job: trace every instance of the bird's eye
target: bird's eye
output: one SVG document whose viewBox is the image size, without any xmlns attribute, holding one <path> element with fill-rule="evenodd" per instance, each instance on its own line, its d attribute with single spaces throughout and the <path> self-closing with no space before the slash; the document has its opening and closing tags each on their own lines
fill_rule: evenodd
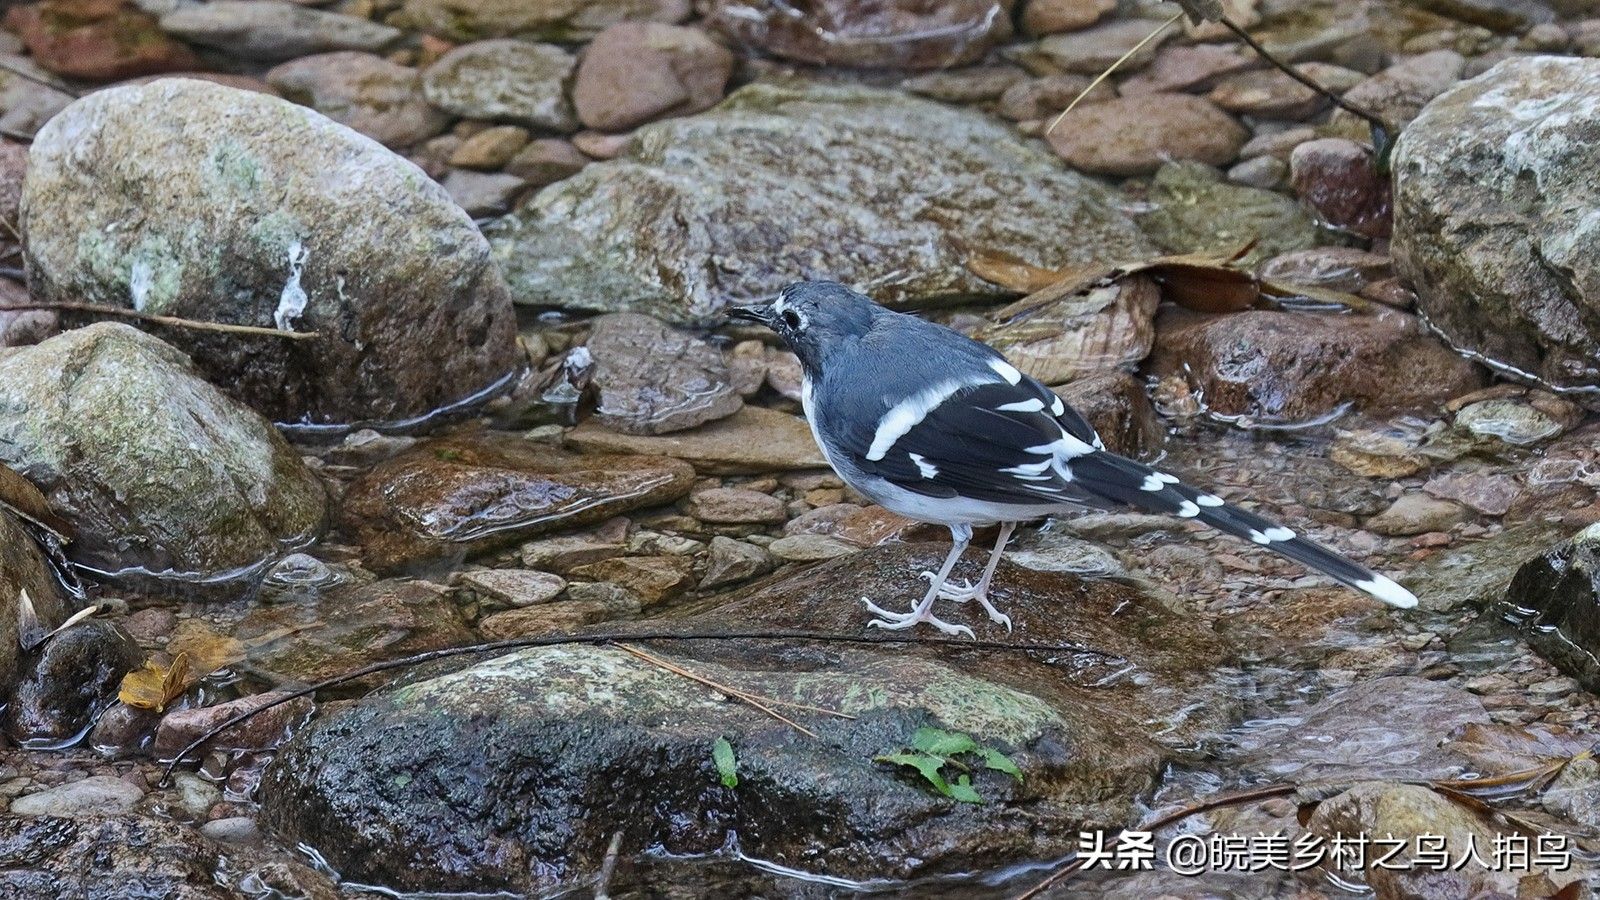
<svg viewBox="0 0 1600 900">
<path fill-rule="evenodd" d="M 782 317 L 786 325 L 792 329 L 799 329 L 801 324 L 801 320 L 798 314 L 791 310 L 787 310 L 782 313 Z"/>
</svg>

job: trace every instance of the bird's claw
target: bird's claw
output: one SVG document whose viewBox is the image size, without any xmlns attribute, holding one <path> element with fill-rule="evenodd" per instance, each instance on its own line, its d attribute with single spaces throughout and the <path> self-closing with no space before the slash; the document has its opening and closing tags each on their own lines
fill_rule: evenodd
<svg viewBox="0 0 1600 900">
<path fill-rule="evenodd" d="M 863 602 L 869 612 L 878 617 L 868 622 L 868 627 L 876 627 L 888 630 L 904 630 L 923 622 L 933 625 L 942 633 L 953 636 L 965 636 L 975 640 L 975 633 L 967 626 L 944 622 L 928 611 L 919 614 L 916 610 L 900 613 L 885 610 L 875 604 L 868 598 L 863 598 Z"/>
<path fill-rule="evenodd" d="M 949 600 L 960 603 L 965 603 L 978 595 L 977 589 L 969 581 L 956 584 L 948 581 L 941 586 L 937 595 L 939 599 Z M 931 583 L 937 578 L 937 574 L 931 571 L 923 571 L 919 576 Z"/>
</svg>

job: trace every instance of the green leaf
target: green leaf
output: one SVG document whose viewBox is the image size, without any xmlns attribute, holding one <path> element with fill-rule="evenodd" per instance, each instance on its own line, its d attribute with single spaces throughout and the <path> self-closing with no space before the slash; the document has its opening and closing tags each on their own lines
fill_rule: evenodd
<svg viewBox="0 0 1600 900">
<path fill-rule="evenodd" d="M 736 771 L 737 761 L 733 748 L 727 739 L 719 737 L 713 745 L 713 760 L 723 786 L 731 789 L 738 785 L 738 779 Z"/>
<path fill-rule="evenodd" d="M 963 753 L 975 752 L 979 749 L 977 744 L 972 738 L 965 734 L 949 732 L 930 727 L 919 727 L 912 737 L 913 748 L 933 756 L 947 759 L 952 756 Z"/>
<path fill-rule="evenodd" d="M 1020 783 L 1024 779 L 1020 770 L 1007 756 L 991 748 L 983 747 L 976 751 L 983 759 L 987 768 L 998 771 L 1011 776 Z"/>
<path fill-rule="evenodd" d="M 922 753 L 899 753 L 875 757 L 875 761 L 907 766 L 915 768 L 923 778 L 944 796 L 955 797 L 950 786 L 939 770 L 944 760 Z"/>
<path fill-rule="evenodd" d="M 979 804 L 984 801 L 971 786 L 969 776 L 961 775 L 954 784 L 950 785 L 946 795 L 960 802 Z"/>
</svg>

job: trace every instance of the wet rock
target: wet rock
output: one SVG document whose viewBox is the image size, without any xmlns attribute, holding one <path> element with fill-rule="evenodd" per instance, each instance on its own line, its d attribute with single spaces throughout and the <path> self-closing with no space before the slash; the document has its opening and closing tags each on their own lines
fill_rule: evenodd
<svg viewBox="0 0 1600 900">
<path fill-rule="evenodd" d="M 1203 98 L 1182 94 L 1148 94 L 1123 97 L 1074 109 L 1047 138 L 1054 150 L 1074 168 L 1094 173 L 1120 176 L 1149 175 L 1170 160 L 1187 160 L 1221 166 L 1234 160 L 1249 133 L 1233 118 Z"/>
<path fill-rule="evenodd" d="M 101 818 L 70 814 L 59 816 L 0 816 L 0 857 L 8 861 L 0 885 L 17 897 L 162 897 L 186 900 L 228 900 L 238 894 L 217 884 L 218 857 L 216 848 L 200 837 L 194 829 L 167 819 L 121 813 Z M 138 792 L 118 779 L 108 779 Z M 325 878 L 320 885 L 334 890 Z"/>
<path fill-rule="evenodd" d="M 523 180 L 513 175 L 494 172 L 480 172 L 458 169 L 449 172 L 440 184 L 453 201 L 469 215 L 475 218 L 503 213 L 512 206 L 514 200 L 526 185 Z"/>
<path fill-rule="evenodd" d="M 479 170 L 497 170 L 502 168 L 528 144 L 530 136 L 528 130 L 518 126 L 506 125 L 487 128 L 466 139 L 454 150 L 449 158 L 449 164 L 458 167 Z"/>
<path fill-rule="evenodd" d="M 1125 574 L 1125 568 L 1115 556 L 1097 544 L 1069 536 L 1053 530 L 1040 529 L 1023 535 L 1015 541 L 1007 551 L 1005 558 L 1016 565 L 1035 571 L 1069 573 L 1090 578 L 1117 577 Z"/>
<path fill-rule="evenodd" d="M 701 591 L 737 583 L 768 573 L 777 567 L 777 561 L 765 550 L 758 546 L 723 536 L 716 536 L 711 539 L 704 573 L 699 584 Z"/>
<path fill-rule="evenodd" d="M 1160 451 L 1165 441 L 1166 427 L 1156 415 L 1142 384 L 1132 376 L 1123 372 L 1087 376 L 1055 389 L 1056 393 L 1086 418 L 1112 452 L 1135 458 L 1146 458 Z"/>
<path fill-rule="evenodd" d="M 401 420 L 459 402 L 504 377 L 515 365 L 514 320 L 505 289 L 471 220 L 417 168 L 317 113 L 276 98 L 191 80 L 163 79 L 146 85 L 106 89 L 80 100 L 36 139 L 22 207 L 30 287 L 37 298 L 136 307 L 148 313 L 321 333 L 314 341 L 291 341 L 181 329 L 164 332 L 195 358 L 207 378 L 279 421 Z"/>
<path fill-rule="evenodd" d="M 1517 570 L 1505 593 L 1504 607 L 1529 645 L 1558 668 L 1577 679 L 1590 692 L 1600 692 L 1600 664 L 1596 661 L 1600 648 L 1600 525 L 1591 525 L 1566 541 L 1529 560 Z"/>
<path fill-rule="evenodd" d="M 1277 254 L 1315 247 L 1324 240 L 1313 220 L 1292 200 L 1276 192 L 1227 183 L 1216 169 L 1196 163 L 1167 163 L 1157 171 L 1150 188 L 1149 200 L 1155 208 L 1137 218 L 1143 230 L 1162 248 L 1173 253 L 1199 252 L 1231 255 L 1254 240 L 1254 248 L 1238 262 L 1247 269 Z"/>
<path fill-rule="evenodd" d="M 820 0 L 800 6 L 768 3 L 763 0 L 712 0 L 707 21 L 739 43 L 777 56 L 811 64 L 883 68 L 933 69 L 957 66 L 979 60 L 989 49 L 1012 35 L 1011 0 L 955 0 L 934 4 L 903 0 L 864 4 L 841 0 Z"/>
<path fill-rule="evenodd" d="M 1591 757 L 1572 758 L 1541 796 L 1541 804 L 1545 810 L 1555 815 L 1590 828 L 1600 827 L 1600 769 L 1600 764 Z M 1585 748 L 1575 749 L 1574 754 L 1581 753 Z"/>
<path fill-rule="evenodd" d="M 570 132 L 578 125 L 564 89 L 576 66 L 576 58 L 558 47 L 516 40 L 500 39 L 465 44 L 447 53 L 423 72 L 423 89 L 429 102 L 452 114 L 475 120 L 503 121 L 547 131 Z"/>
<path fill-rule="evenodd" d="M 309 719 L 313 706 L 311 698 L 300 697 L 267 709 L 240 723 L 226 729 L 191 752 L 200 757 L 215 751 L 261 751 L 278 747 Z M 287 692 L 269 692 L 248 696 L 211 706 L 173 710 L 162 717 L 156 735 L 153 751 L 157 759 L 170 759 L 198 738 L 236 715 L 264 707 L 283 698 Z"/>
<path fill-rule="evenodd" d="M 1424 408 L 1484 384 L 1485 372 L 1438 342 L 1413 318 L 1398 312 L 1358 317 L 1256 310 L 1210 317 L 1175 309 L 1163 312 L 1157 322 L 1158 338 L 1151 365 L 1156 373 L 1180 375 L 1204 396 L 1209 411 L 1225 417 L 1241 416 L 1256 422 L 1303 422 L 1331 414 L 1347 403 L 1368 411 Z"/>
<path fill-rule="evenodd" d="M 994 314 L 996 321 L 979 329 L 975 337 L 1003 353 L 1017 368 L 1047 384 L 1057 384 L 1084 377 L 1135 366 L 1149 354 L 1155 339 L 1153 320 L 1161 295 L 1152 279 L 1134 276 L 1078 294 L 1005 308 Z"/>
<path fill-rule="evenodd" d="M 1505 824 L 1476 807 L 1451 798 L 1422 785 L 1371 782 L 1358 785 L 1317 805 L 1304 826 L 1309 832 L 1331 841 L 1336 834 L 1351 839 L 1358 835 L 1387 835 L 1403 843 L 1403 852 L 1383 866 L 1371 852 L 1357 865 L 1348 859 L 1323 861 L 1323 867 L 1337 872 L 1342 881 L 1366 882 L 1379 900 L 1485 896 L 1553 895 L 1552 887 L 1583 878 L 1582 873 L 1529 866 L 1526 856 L 1519 862 L 1490 862 L 1496 857 L 1481 850 L 1505 845 L 1506 836 L 1524 833 L 1519 826 Z M 1421 859 L 1420 840 L 1424 835 L 1434 848 L 1444 848 L 1453 862 L 1447 867 Z M 1468 847 L 1480 848 L 1476 855 L 1447 849 Z M 1529 894 L 1519 893 L 1519 884 L 1528 883 Z"/>
<path fill-rule="evenodd" d="M 1539 0 L 1407 0 L 1408 4 L 1460 21 L 1499 31 L 1523 32 L 1537 25 L 1551 22 L 1557 15 L 1549 6 Z"/>
<path fill-rule="evenodd" d="M 86 741 L 87 746 L 103 756 L 114 759 L 147 754 L 152 744 L 161 716 L 157 711 L 130 706 L 117 702 L 105 710 L 95 722 Z"/>
<path fill-rule="evenodd" d="M 978 114 L 893 92 L 856 87 L 757 84 L 741 89 L 713 111 L 649 125 L 635 132 L 623 157 L 592 166 L 531 198 L 519 211 L 491 228 L 491 239 L 520 303 L 648 313 L 676 323 L 711 323 L 726 304 L 772 294 L 796 278 L 824 277 L 867 286 L 879 301 L 897 305 L 955 296 L 994 297 L 1001 292 L 966 269 L 965 258 L 972 248 L 1001 247 L 1033 264 L 1054 267 L 1144 254 L 1148 246 L 1105 189 L 1064 169 L 1002 126 Z"/>
<path fill-rule="evenodd" d="M 1301 783 L 1349 776 L 1411 779 L 1460 777 L 1470 764 L 1443 740 L 1466 723 L 1487 723 L 1490 716 L 1476 697 L 1460 688 L 1416 677 L 1396 676 L 1367 680 L 1321 701 L 1295 716 L 1267 723 L 1241 737 L 1239 749 L 1245 756 L 1245 769 L 1272 780 L 1289 780 Z"/>
<path fill-rule="evenodd" d="M 1284 72 L 1275 69 L 1235 74 L 1224 78 L 1208 93 L 1208 99 L 1223 109 L 1237 114 L 1298 121 L 1308 119 L 1323 109 L 1329 102 L 1324 95 L 1305 86 Z M 1336 94 L 1341 94 L 1363 80 L 1364 74 L 1340 66 L 1311 62 L 1294 67 L 1301 74 L 1316 81 Z"/>
<path fill-rule="evenodd" d="M 719 101 L 734 67 L 735 55 L 696 29 L 656 23 L 620 23 L 601 33 L 586 49 L 573 84 L 572 100 L 577 114 L 585 126 L 603 131 L 623 131 L 659 118 L 703 111 Z"/>
<path fill-rule="evenodd" d="M 1294 285 L 1315 287 L 1357 294 L 1370 284 L 1390 277 L 1392 261 L 1387 255 L 1347 247 L 1318 247 L 1278 255 L 1261 265 L 1257 271 L 1263 278 Z"/>
<path fill-rule="evenodd" d="M 1003 117 L 1016 121 L 1052 119 L 1088 88 L 1091 80 L 1088 76 L 1072 74 L 1058 74 L 1027 80 L 1007 89 L 1001 96 L 997 110 Z M 1080 103 L 1094 103 L 1112 99 L 1117 95 L 1115 89 L 1104 83 L 1088 93 Z"/>
<path fill-rule="evenodd" d="M 680 461 L 650 456 L 571 455 L 508 437 L 435 439 L 378 466 L 352 484 L 346 494 L 342 521 L 363 547 L 365 564 L 377 571 L 390 571 L 454 556 L 469 555 L 512 544 L 537 534 L 595 523 L 630 509 L 668 503 L 686 494 L 694 480 L 691 468 Z"/>
<path fill-rule="evenodd" d="M 1233 44 L 1199 44 L 1201 45 L 1164 47 L 1148 67 L 1123 81 L 1118 90 L 1123 95 L 1147 94 L 1198 90 L 1206 88 L 1222 77 L 1257 66 L 1259 62 Z"/>
<path fill-rule="evenodd" d="M 280 61 L 322 52 L 342 50 L 380 51 L 402 35 L 398 29 L 357 17 L 307 7 L 280 0 L 213 0 L 209 3 L 178 6 L 160 16 L 161 29 L 192 44 L 218 49 L 234 56 L 263 61 Z"/>
<path fill-rule="evenodd" d="M 391 148 L 405 148 L 445 131 L 450 118 L 429 105 L 422 93 L 419 72 L 372 54 L 348 51 L 302 57 L 275 67 L 267 73 L 267 80 L 283 97 L 309 107 Z"/>
<path fill-rule="evenodd" d="M 591 161 L 568 141 L 556 139 L 542 138 L 533 140 L 506 163 L 505 172 L 523 178 L 532 187 L 541 187 L 574 176 Z"/>
<path fill-rule="evenodd" d="M 1025 0 L 1021 21 L 1025 32 L 1035 35 L 1044 35 L 1081 30 L 1092 25 L 1116 6 L 1115 0 Z"/>
<path fill-rule="evenodd" d="M 579 597 L 563 601 L 504 611 L 485 617 L 479 624 L 479 631 L 487 641 L 570 634 L 587 626 L 620 619 L 635 618 L 643 605 L 640 597 L 616 585 L 608 584 L 573 584 L 570 591 Z"/>
<path fill-rule="evenodd" d="M 1287 185 L 1289 174 L 1288 164 L 1274 157 L 1268 156 L 1261 156 L 1236 164 L 1227 170 L 1227 179 L 1234 183 L 1265 190 L 1277 190 Z"/>
<path fill-rule="evenodd" d="M 217 843 L 247 846 L 259 845 L 263 838 L 256 820 L 249 816 L 232 816 L 210 821 L 201 826 L 199 830 L 202 835 Z"/>
<path fill-rule="evenodd" d="M 1461 54 L 1451 50 L 1436 50 L 1401 60 L 1346 92 L 1343 98 L 1351 103 L 1377 113 L 1393 127 L 1403 127 L 1409 124 L 1428 102 L 1456 84 L 1462 75 L 1465 61 Z M 1333 120 L 1354 123 L 1361 121 L 1341 110 L 1336 112 Z M 1358 128 L 1366 129 L 1363 122 Z"/>
<path fill-rule="evenodd" d="M 976 104 L 996 100 L 1013 87 L 1028 80 L 1026 71 L 1012 65 L 972 66 L 971 67 L 926 74 L 907 79 L 900 86 L 905 90 L 924 97 L 949 103 Z"/>
<path fill-rule="evenodd" d="M 143 797 L 144 791 L 129 782 L 113 776 L 92 776 L 20 797 L 11 803 L 10 812 L 16 816 L 32 816 L 82 818 L 119 813 L 132 809 Z"/>
<path fill-rule="evenodd" d="M 564 574 L 581 565 L 623 554 L 627 548 L 626 536 L 627 520 L 619 517 L 588 534 L 564 535 L 527 542 L 519 549 L 523 564 L 529 567 Z"/>
<path fill-rule="evenodd" d="M 5 25 L 21 37 L 33 59 L 44 68 L 59 75 L 95 81 L 108 81 L 195 68 L 199 63 L 188 47 L 164 35 L 153 16 L 123 3 L 88 4 L 48 0 L 42 3 L 13 7 L 5 16 Z"/>
<path fill-rule="evenodd" d="M 1371 149 L 1344 138 L 1327 138 L 1305 142 L 1296 146 L 1290 158 L 1291 178 L 1295 192 L 1313 211 L 1321 221 L 1332 227 L 1363 237 L 1376 238 L 1388 237 L 1392 226 L 1393 204 L 1390 180 L 1377 172 Z"/>
<path fill-rule="evenodd" d="M 121 324 L 100 322 L 0 357 L 0 462 L 15 468 L 45 492 L 53 509 L 76 528 L 79 536 L 67 550 L 75 561 L 101 572 L 183 577 L 214 576 L 252 567 L 321 532 L 327 499 L 321 484 L 271 425 L 200 378 L 183 355 L 156 338 Z"/>
<path fill-rule="evenodd" d="M 466 573 L 461 576 L 461 583 L 482 596 L 516 607 L 522 607 L 546 603 L 563 593 L 567 586 L 566 580 L 555 574 L 533 570 L 509 569 L 491 569 Z"/>
<path fill-rule="evenodd" d="M 1454 412 L 1453 427 L 1487 449 L 1499 447 L 1531 447 L 1550 441 L 1578 425 L 1583 419 L 1583 411 L 1577 405 L 1548 392 L 1503 386 L 1499 389 L 1491 389 L 1493 396 L 1479 395 L 1454 399 L 1448 407 Z"/>
<path fill-rule="evenodd" d="M 827 466 L 804 419 L 790 414 L 761 407 L 746 406 L 732 416 L 687 431 L 657 436 L 639 436 L 620 434 L 592 422 L 582 424 L 566 434 L 568 444 L 578 450 L 620 453 L 639 453 L 672 457 L 691 463 L 698 472 L 706 474 L 753 474 L 796 469 L 817 468 Z"/>
<path fill-rule="evenodd" d="M 31 139 L 44 124 L 72 102 L 74 96 L 49 86 L 52 76 L 25 57 L 9 54 L 0 54 L 0 59 L 7 63 L 7 69 L 0 69 L 0 115 L 0 132 L 13 139 Z M 30 79 L 9 69 L 17 68 L 35 77 Z"/>
<path fill-rule="evenodd" d="M 1133 72 L 1149 64 L 1161 46 L 1174 32 L 1165 28 L 1154 40 L 1147 40 L 1155 27 L 1148 21 L 1129 20 L 1111 22 L 1073 33 L 1050 35 L 1037 43 L 1036 52 L 1064 70 L 1086 75 L 1097 76 L 1139 44 L 1144 44 L 1118 68 L 1124 72 Z"/>
<path fill-rule="evenodd" d="M 712 488 L 691 494 L 686 504 L 686 512 L 702 521 L 718 524 L 772 524 L 783 523 L 788 517 L 783 500 L 766 493 L 741 488 Z"/>
<path fill-rule="evenodd" d="M 1469 520 L 1473 517 L 1468 509 L 1457 503 L 1420 494 L 1406 494 L 1398 499 L 1386 510 L 1368 520 L 1364 525 L 1368 530 L 1378 534 L 1392 536 L 1407 536 L 1435 532 L 1447 531 L 1453 526 Z"/>
<path fill-rule="evenodd" d="M 639 597 L 644 605 L 648 606 L 679 596 L 693 586 L 692 561 L 686 557 L 666 556 L 648 556 L 644 557 L 620 557 L 580 566 L 571 572 L 573 578 L 611 583 Z"/>
<path fill-rule="evenodd" d="M 285 604 L 254 608 L 240 623 L 233 635 L 248 647 L 248 657 L 237 666 L 268 681 L 307 684 L 338 676 L 377 662 L 444 647 L 468 644 L 473 638 L 454 604 L 438 589 L 416 581 L 386 580 L 359 586 L 350 586 L 331 591 L 317 603 Z M 170 713 L 163 721 L 163 730 L 179 727 L 191 730 L 195 721 L 218 722 L 227 717 L 208 712 L 206 708 L 179 718 L 170 726 L 165 723 L 178 713 Z M 279 732 L 272 730 L 256 731 L 260 716 L 246 724 L 237 739 L 242 743 Z M 281 724 L 289 719 L 268 715 L 261 729 L 274 720 Z M 262 702 L 246 697 L 235 703 Z"/>
<path fill-rule="evenodd" d="M 1551 546 L 1570 536 L 1572 529 L 1543 522 L 1534 522 L 1507 529 L 1491 537 L 1441 552 L 1414 569 L 1401 580 L 1419 597 L 1419 608 L 1435 612 L 1447 612 L 1459 609 L 1483 609 L 1499 602 L 1507 596 L 1507 588 L 1521 567 L 1532 558 L 1549 550 Z"/>
<path fill-rule="evenodd" d="M 1600 220 L 1583 212 L 1600 206 L 1595 180 L 1587 175 L 1600 165 L 1600 147 L 1592 138 L 1593 123 L 1600 114 L 1600 61 L 1549 57 L 1511 59 L 1436 99 L 1408 130 L 1397 152 L 1394 251 L 1397 270 L 1416 286 L 1419 306 L 1453 343 L 1562 387 L 1592 386 L 1600 375 L 1600 332 L 1591 323 L 1600 302 L 1600 270 L 1590 249 L 1600 237 Z"/>
<path fill-rule="evenodd" d="M 580 3 L 548 0 L 406 0 L 404 14 L 422 30 L 456 41 L 468 41 L 488 37 L 516 37 L 540 40 L 578 41 L 592 37 L 610 25 L 631 20 L 678 22 L 689 16 L 691 4 L 686 0 L 590 0 Z"/>
<path fill-rule="evenodd" d="M 743 407 L 720 350 L 693 335 L 672 329 L 647 315 L 619 313 L 596 318 L 584 346 L 594 361 L 593 382 L 600 390 L 594 420 L 609 428 L 629 434 L 654 435 L 680 431 L 732 415 Z"/>
<path fill-rule="evenodd" d="M 55 636 L 35 651 L 19 681 L 9 693 L 2 723 L 6 736 L 21 746 L 59 746 L 74 741 L 88 730 L 93 719 L 112 702 L 123 675 L 140 665 L 144 655 L 126 632 L 111 622 L 89 619 Z"/>
<path fill-rule="evenodd" d="M 1459 472 L 1440 475 L 1430 479 L 1424 486 L 1424 490 L 1430 495 L 1440 499 L 1457 501 L 1485 515 L 1494 516 L 1504 515 L 1511 507 L 1523 488 L 1513 475 L 1482 472 Z"/>
<path fill-rule="evenodd" d="M 1128 587 L 1002 566 L 997 579 L 1021 640 L 1075 643 L 1119 656 L 1076 655 L 1071 667 L 897 644 L 893 649 L 653 649 L 699 674 L 771 697 L 846 711 L 856 720 L 802 715 L 817 740 L 613 648 L 555 647 L 516 652 L 458 672 L 370 697 L 302 732 L 269 769 L 263 784 L 264 820 L 278 835 L 319 848 L 345 876 L 412 890 L 506 889 L 523 892 L 589 877 L 618 826 L 627 845 L 691 854 L 716 850 L 736 830 L 744 852 L 790 867 L 814 866 L 817 852 L 828 854 L 828 873 L 840 877 L 900 877 L 1051 856 L 1076 845 L 1078 828 L 1136 816 L 1134 799 L 1154 787 L 1172 750 L 1228 719 L 1233 704 L 1217 686 L 1215 664 L 1227 651 L 1210 635 Z M 916 571 L 938 562 L 943 546 L 919 545 L 875 550 L 739 593 L 705 614 L 676 621 L 684 629 L 800 628 L 861 634 L 861 594 L 887 601 L 917 591 Z M 1007 754 L 1025 775 L 1022 783 L 982 770 L 972 778 L 985 803 L 956 805 L 872 758 L 905 745 L 915 728 L 926 723 L 964 733 Z M 738 787 L 719 789 L 709 747 L 721 736 L 736 750 Z M 597 803 L 618 812 L 603 823 L 574 812 Z M 902 851 L 908 833 L 922 850 L 912 857 Z M 975 559 L 957 573 L 970 578 L 982 562 Z"/>
</svg>

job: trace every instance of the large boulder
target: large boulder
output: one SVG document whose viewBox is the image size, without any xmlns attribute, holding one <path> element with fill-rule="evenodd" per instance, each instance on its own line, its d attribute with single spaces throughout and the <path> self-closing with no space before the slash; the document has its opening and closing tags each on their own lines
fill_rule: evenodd
<svg viewBox="0 0 1600 900">
<path fill-rule="evenodd" d="M 1454 344 L 1557 386 L 1591 388 L 1600 377 L 1600 185 L 1593 173 L 1600 170 L 1600 60 L 1558 57 L 1520 57 L 1501 62 L 1487 72 L 1440 95 L 1405 129 L 1396 152 L 1393 250 L 1397 270 L 1414 284 L 1421 310 Z"/>
<path fill-rule="evenodd" d="M 730 302 L 771 295 L 796 278 L 828 278 L 851 283 L 894 305 L 953 298 L 1003 296 L 1003 291 L 968 271 L 968 254 L 1000 248 L 1036 265 L 1054 268 L 1147 256 L 1153 249 L 1120 208 L 1112 191 L 1061 166 L 1047 153 L 982 115 L 895 92 L 857 87 L 760 84 L 743 88 L 710 112 L 650 125 L 636 132 L 626 154 L 545 189 L 491 230 L 491 241 L 519 303 L 647 313 L 681 323 L 709 323 Z"/>
<path fill-rule="evenodd" d="M 533 893 L 592 877 L 618 828 L 628 849 L 658 846 L 670 853 L 713 853 L 735 835 L 743 852 L 781 865 L 855 880 L 994 868 L 1009 862 L 1058 856 L 1077 846 L 1079 828 L 1103 828 L 1132 820 L 1178 748 L 1227 725 L 1236 707 L 1216 673 L 1229 651 L 1212 633 L 1131 587 L 1004 565 L 997 576 L 1001 605 L 1014 617 L 1016 643 L 1069 644 L 1086 650 L 1061 654 L 983 653 L 915 643 L 851 645 L 733 641 L 660 644 L 651 650 L 699 675 L 778 700 L 839 710 L 854 720 L 788 709 L 813 737 L 613 647 L 565 646 L 523 650 L 367 698 L 301 732 L 270 768 L 261 788 L 266 821 L 284 838 L 316 847 L 347 878 L 409 890 L 505 890 Z M 914 573 L 939 562 L 946 544 L 883 546 L 740 591 L 695 616 L 641 624 L 704 633 L 771 629 L 891 637 L 864 626 L 863 595 L 900 607 L 926 586 Z M 962 804 L 941 796 L 910 771 L 874 759 L 904 749 L 924 724 L 962 733 L 1007 755 L 1021 769 L 1021 782 L 976 764 L 972 783 L 985 802 Z M 942 612 L 990 637 L 1008 637 L 975 608 L 943 604 Z M 723 787 L 711 755 L 719 737 L 734 749 L 737 786 Z M 983 563 L 975 552 L 958 573 L 973 578 Z"/>
<path fill-rule="evenodd" d="M 327 499 L 321 484 L 267 420 L 243 407 L 198 376 L 184 355 L 156 338 L 123 324 L 99 323 L 0 356 L 0 460 L 40 487 L 57 513 L 75 527 L 78 537 L 67 549 L 75 562 L 101 572 L 141 572 L 191 578 L 215 576 L 252 567 L 277 555 L 285 545 L 305 542 L 321 532 Z"/>
<path fill-rule="evenodd" d="M 318 339 L 299 340 L 174 329 L 162 333 L 192 355 L 207 377 L 264 413 L 283 421 L 335 422 L 406 419 L 461 401 L 500 381 L 515 365 L 514 323 L 505 288 L 473 223 L 424 172 L 372 141 L 310 110 L 274 97 L 194 80 L 166 79 L 98 92 L 78 101 L 43 130 L 34 143 L 21 207 L 30 286 L 38 300 L 86 302 L 172 316 L 318 333 Z"/>
<path fill-rule="evenodd" d="M 1506 589 L 1503 611 L 1509 620 L 1518 623 L 1525 639 L 1534 649 L 1564 671 L 1578 679 L 1589 691 L 1600 692 L 1600 605 L 1600 525 L 1592 525 L 1572 537 L 1524 563 Z"/>
</svg>

